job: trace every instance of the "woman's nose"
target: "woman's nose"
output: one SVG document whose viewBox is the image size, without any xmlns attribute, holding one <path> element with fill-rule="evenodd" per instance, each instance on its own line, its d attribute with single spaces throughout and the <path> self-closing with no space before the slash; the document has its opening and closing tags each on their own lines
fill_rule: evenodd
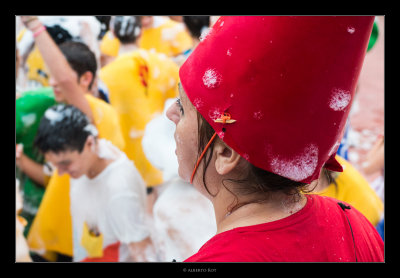
<svg viewBox="0 0 400 278">
<path fill-rule="evenodd" d="M 179 122 L 179 117 L 176 106 L 176 103 L 173 103 L 168 109 L 166 113 L 167 118 L 176 124 Z"/>
</svg>

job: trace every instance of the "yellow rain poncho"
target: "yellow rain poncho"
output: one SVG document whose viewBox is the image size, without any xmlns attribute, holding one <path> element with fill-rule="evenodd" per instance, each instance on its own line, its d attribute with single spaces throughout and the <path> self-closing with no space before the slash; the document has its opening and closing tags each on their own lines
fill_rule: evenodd
<svg viewBox="0 0 400 278">
<path fill-rule="evenodd" d="M 47 68 L 46 67 L 42 57 L 36 45 L 34 45 L 32 50 L 29 54 L 26 60 L 27 74 L 27 79 L 36 81 L 42 85 L 44 87 L 50 86 L 49 85 L 49 73 Z M 23 35 L 24 36 L 27 29 L 23 28 L 19 33 L 17 37 L 17 42 L 19 43 L 22 39 Z"/>
<path fill-rule="evenodd" d="M 147 159 L 143 151 L 141 142 L 147 123 L 155 117 L 162 113 L 166 99 L 176 97 L 177 95 L 178 73 L 178 67 L 173 61 L 166 57 L 166 55 L 140 49 L 129 53 L 118 56 L 115 60 L 101 69 L 99 76 L 109 90 L 110 103 L 116 110 L 119 115 L 122 131 L 126 145 L 125 152 L 129 159 L 133 160 L 137 168 L 148 186 L 156 186 L 163 182 L 162 177 L 162 172 L 155 168 Z"/>
<path fill-rule="evenodd" d="M 169 19 L 166 19 L 163 23 L 156 27 L 146 29 L 142 29 L 142 33 L 138 41 L 138 46 L 142 49 L 153 50 L 159 53 L 163 53 L 169 57 L 173 57 L 182 53 L 191 48 L 193 45 L 192 39 L 182 23 L 179 23 Z M 120 43 L 118 39 L 109 30 L 104 36 L 100 44 L 100 49 L 101 53 L 109 56 L 116 57 L 118 54 Z"/>
<path fill-rule="evenodd" d="M 339 163 L 343 166 L 343 172 L 339 174 L 337 178 L 335 179 L 337 186 L 332 183 L 323 191 L 316 194 L 335 198 L 339 200 L 344 201 L 354 206 L 358 210 L 370 221 L 373 226 L 377 225 L 383 212 L 383 203 L 381 200 L 371 187 L 368 182 L 348 161 L 337 155 L 336 158 Z"/>
</svg>

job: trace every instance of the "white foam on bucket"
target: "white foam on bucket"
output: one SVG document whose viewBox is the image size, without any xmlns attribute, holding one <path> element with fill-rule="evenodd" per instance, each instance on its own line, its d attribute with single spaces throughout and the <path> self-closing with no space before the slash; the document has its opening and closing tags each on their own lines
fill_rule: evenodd
<svg viewBox="0 0 400 278">
<path fill-rule="evenodd" d="M 291 158 L 282 158 L 279 156 L 273 158 L 270 165 L 271 165 L 273 172 L 277 174 L 295 181 L 300 181 L 305 179 L 312 175 L 315 171 L 318 163 L 318 148 L 315 144 L 310 144 L 299 154 Z"/>
<path fill-rule="evenodd" d="M 332 90 L 332 94 L 331 97 L 329 101 L 329 107 L 335 111 L 342 111 L 347 107 L 350 102 L 351 98 L 351 95 L 349 91 L 335 88 Z"/>
</svg>

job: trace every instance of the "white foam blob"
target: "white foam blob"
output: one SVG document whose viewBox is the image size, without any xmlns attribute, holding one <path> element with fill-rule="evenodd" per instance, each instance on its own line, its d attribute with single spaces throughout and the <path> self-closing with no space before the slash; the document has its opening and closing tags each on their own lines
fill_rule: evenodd
<svg viewBox="0 0 400 278">
<path fill-rule="evenodd" d="M 209 35 L 212 29 L 210 28 L 202 28 L 200 37 L 199 38 L 200 42 L 203 42 Z"/>
<path fill-rule="evenodd" d="M 355 28 L 350 26 L 348 27 L 347 28 L 347 32 L 351 34 L 353 34 L 355 32 Z"/>
<path fill-rule="evenodd" d="M 203 83 L 207 88 L 212 89 L 217 87 L 220 85 L 222 78 L 221 74 L 219 73 L 214 69 L 207 69 L 204 74 L 202 79 L 203 81 Z"/>
<path fill-rule="evenodd" d="M 105 139 L 99 139 L 98 142 L 98 146 L 97 153 L 98 157 L 106 159 L 110 159 L 115 160 L 120 156 L 120 152 L 117 147 L 116 147 L 109 141 Z"/>
<path fill-rule="evenodd" d="M 46 110 L 46 111 L 44 116 L 49 120 L 52 125 L 56 123 L 57 122 L 61 121 L 63 118 L 63 114 L 59 112 L 55 111 L 51 109 Z"/>
<path fill-rule="evenodd" d="M 86 131 L 88 131 L 91 135 L 96 136 L 98 135 L 98 131 L 96 127 L 92 124 L 89 124 L 85 126 L 83 130 Z"/>
<path fill-rule="evenodd" d="M 32 113 L 25 115 L 21 117 L 21 119 L 25 127 L 28 127 L 35 123 L 36 119 L 36 114 Z"/>
<path fill-rule="evenodd" d="M 278 154 L 278 156 L 272 159 L 271 163 L 272 171 L 277 174 L 295 181 L 301 181 L 307 178 L 312 175 L 315 171 L 318 163 L 318 148 L 315 144 L 311 144 L 306 146 L 302 152 L 292 158 L 281 158 Z"/>
<path fill-rule="evenodd" d="M 351 99 L 351 95 L 349 91 L 335 88 L 332 90 L 332 94 L 331 97 L 329 101 L 329 107 L 335 111 L 341 111 L 345 109 L 348 105 L 349 104 Z"/>
<path fill-rule="evenodd" d="M 220 118 L 223 113 L 223 111 L 219 109 L 221 108 L 215 107 L 209 111 L 208 116 L 214 121 L 219 118 Z"/>
<path fill-rule="evenodd" d="M 253 113 L 253 118 L 257 120 L 261 120 L 263 118 L 264 114 L 260 111 L 257 111 Z"/>
<path fill-rule="evenodd" d="M 202 100 L 199 98 L 195 98 L 193 102 L 193 104 L 196 108 L 197 110 L 201 108 L 204 104 Z"/>
</svg>

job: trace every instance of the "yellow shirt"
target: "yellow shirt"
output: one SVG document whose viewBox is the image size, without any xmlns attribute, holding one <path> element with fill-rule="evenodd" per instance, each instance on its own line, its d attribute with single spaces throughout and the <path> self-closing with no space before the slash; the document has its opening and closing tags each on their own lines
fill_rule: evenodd
<svg viewBox="0 0 400 278">
<path fill-rule="evenodd" d="M 72 221 L 70 211 L 70 194 L 69 192 L 70 186 L 68 173 L 59 177 L 57 169 L 50 179 L 36 216 L 33 222 L 27 238 L 29 247 L 35 250 L 40 250 L 55 251 L 70 256 L 73 254 L 72 246 Z M 118 116 L 113 107 L 103 101 L 88 94 L 85 94 L 93 114 L 94 121 L 99 133 L 98 137 L 107 139 L 120 149 L 124 149 L 125 144 L 119 124 Z"/>
<path fill-rule="evenodd" d="M 178 55 L 191 48 L 192 48 L 193 44 L 192 39 L 186 30 L 184 24 L 176 22 L 170 19 L 168 19 L 159 26 L 142 30 L 142 33 L 139 39 L 138 43 L 139 47 L 145 49 L 149 50 L 153 49 L 157 52 L 166 54 L 167 56 L 172 57 Z"/>
<path fill-rule="evenodd" d="M 112 32 L 111 31 L 107 31 L 105 35 L 103 37 L 100 43 L 100 51 L 102 54 L 110 56 L 115 57 L 118 55 L 120 44 L 120 42 L 118 38 L 114 36 Z"/>
<path fill-rule="evenodd" d="M 142 29 L 142 33 L 138 41 L 139 48 L 150 50 L 154 49 L 157 53 L 162 53 L 170 57 L 178 55 L 191 48 L 193 45 L 192 39 L 182 23 L 179 23 L 169 19 L 166 20 L 160 25 L 156 27 L 146 29 Z M 119 40 L 109 30 L 104 36 L 100 44 L 100 50 L 103 54 L 115 57 L 118 55 L 120 44 Z"/>
<path fill-rule="evenodd" d="M 315 193 L 315 194 L 332 197 L 350 204 L 358 210 L 370 221 L 373 226 L 377 225 L 383 212 L 383 203 L 371 187 L 368 182 L 349 162 L 337 155 L 336 158 L 343 167 L 343 171 L 336 179 L 337 187 L 332 182 L 323 192 Z"/>
<path fill-rule="evenodd" d="M 166 99 L 175 97 L 177 96 L 178 72 L 178 68 L 176 64 L 163 54 L 152 52 L 141 49 L 129 53 L 118 56 L 115 60 L 101 69 L 99 76 L 109 90 L 110 103 L 116 110 L 119 115 L 122 131 L 126 145 L 125 152 L 129 159 L 133 160 L 137 168 L 148 186 L 154 186 L 162 183 L 162 172 L 155 168 L 147 159 L 143 151 L 141 143 L 147 123 L 155 117 L 162 113 Z"/>
<path fill-rule="evenodd" d="M 28 69 L 27 76 L 28 80 L 34 80 L 38 82 L 43 86 L 45 87 L 49 86 L 49 72 L 45 65 L 44 61 L 36 45 L 34 43 L 33 49 L 29 54 L 25 62 Z M 17 42 L 20 42 L 25 34 L 27 29 L 23 28 L 20 32 L 17 37 Z"/>
</svg>

